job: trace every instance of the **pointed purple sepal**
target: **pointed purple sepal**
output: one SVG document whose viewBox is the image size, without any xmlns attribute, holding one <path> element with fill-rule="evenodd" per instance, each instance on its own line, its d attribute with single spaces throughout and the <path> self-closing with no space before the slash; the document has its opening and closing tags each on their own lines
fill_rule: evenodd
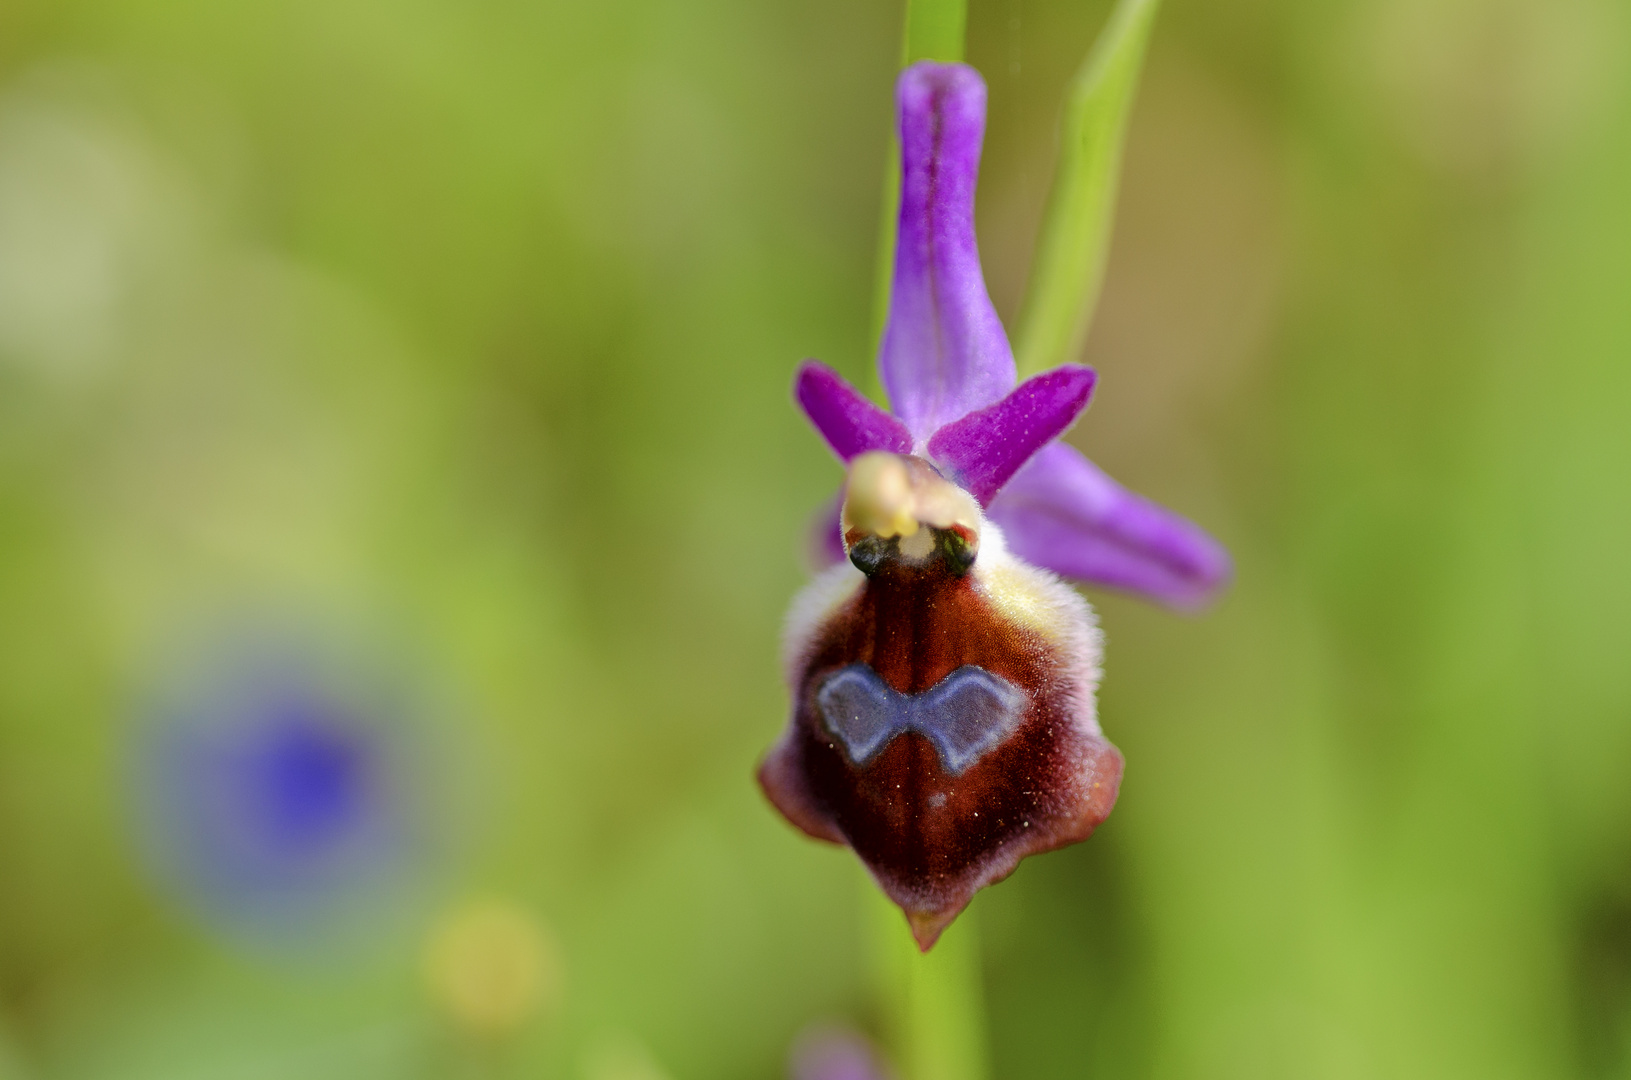
<svg viewBox="0 0 1631 1080">
<path fill-rule="evenodd" d="M 990 507 L 990 517 L 1002 527 L 1011 550 L 1021 558 L 1071 578 L 1139 593 L 1175 607 L 1196 608 L 1210 601 L 1233 572 L 1225 550 L 1202 530 L 1181 517 L 1122 488 L 1071 446 L 1058 442 L 1043 449 L 1016 475 Z"/>
<path fill-rule="evenodd" d="M 979 261 L 974 225 L 974 197 L 985 121 L 986 87 L 973 68 L 924 61 L 905 69 L 896 88 L 902 158 L 902 184 L 895 266 L 889 313 L 879 355 L 879 370 L 895 411 L 918 438 L 1000 398 L 1017 380 L 1010 346 L 987 293 Z"/>
<path fill-rule="evenodd" d="M 1027 380 L 997 403 L 969 414 L 937 431 L 927 444 L 931 459 L 948 469 L 952 479 L 975 496 L 982 506 L 989 506 L 1001 488 L 1047 444 L 1065 432 L 1089 402 L 1097 376 L 1091 368 L 1068 365 Z"/>
<path fill-rule="evenodd" d="M 863 452 L 881 450 L 904 454 L 911 453 L 912 435 L 900 421 L 872 402 L 828 367 L 815 361 L 807 361 L 799 368 L 795 381 L 795 397 L 807 416 L 839 458 L 846 463 Z"/>
</svg>

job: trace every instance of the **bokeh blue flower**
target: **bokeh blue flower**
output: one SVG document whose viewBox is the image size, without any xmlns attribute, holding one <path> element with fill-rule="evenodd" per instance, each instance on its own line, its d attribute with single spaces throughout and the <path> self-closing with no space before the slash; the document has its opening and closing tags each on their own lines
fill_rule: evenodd
<svg viewBox="0 0 1631 1080">
<path fill-rule="evenodd" d="M 338 938 L 365 936 L 405 908 L 437 858 L 444 823 L 438 822 L 437 777 L 430 769 L 423 701 L 401 674 L 334 648 L 319 635 L 265 627 L 228 632 L 184 664 L 164 669 L 142 704 L 132 749 L 133 792 L 141 849 L 156 878 L 182 905 L 228 935 L 276 946 L 331 944 Z"/>
</svg>

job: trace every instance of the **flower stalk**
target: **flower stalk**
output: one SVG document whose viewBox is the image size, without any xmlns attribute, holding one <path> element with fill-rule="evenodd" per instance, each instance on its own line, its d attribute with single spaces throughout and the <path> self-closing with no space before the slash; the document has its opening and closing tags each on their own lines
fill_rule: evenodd
<svg viewBox="0 0 1631 1080">
<path fill-rule="evenodd" d="M 887 1042 L 902 1080 L 986 1080 L 989 1072 L 978 920 L 965 914 L 930 953 L 920 953 L 900 931 L 900 911 L 868 880 L 862 880 L 865 929 L 875 991 L 880 1003 Z"/>
</svg>

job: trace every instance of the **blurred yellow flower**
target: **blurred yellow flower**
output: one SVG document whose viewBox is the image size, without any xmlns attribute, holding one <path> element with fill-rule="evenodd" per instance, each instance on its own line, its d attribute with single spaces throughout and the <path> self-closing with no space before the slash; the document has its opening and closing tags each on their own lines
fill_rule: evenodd
<svg viewBox="0 0 1631 1080">
<path fill-rule="evenodd" d="M 430 993 L 437 1006 L 460 1030 L 478 1037 L 498 1037 L 510 1033 L 536 1015 L 551 1012 L 560 995 L 560 968 L 556 951 L 545 927 L 535 916 L 512 902 L 491 899 L 467 902 L 447 914 L 431 937 L 427 950 L 426 969 Z"/>
</svg>

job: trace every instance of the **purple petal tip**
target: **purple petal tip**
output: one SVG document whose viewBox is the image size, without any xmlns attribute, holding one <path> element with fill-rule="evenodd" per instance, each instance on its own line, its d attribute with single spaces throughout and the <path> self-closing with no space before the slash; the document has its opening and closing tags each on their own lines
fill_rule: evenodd
<svg viewBox="0 0 1631 1080">
<path fill-rule="evenodd" d="M 991 504 L 990 515 L 1003 529 L 1012 550 L 1022 558 L 1073 579 L 1137 593 L 1176 608 L 1193 610 L 1213 601 L 1232 577 L 1232 563 L 1225 549 L 1212 537 L 1186 519 L 1121 487 L 1068 444 L 1054 443 L 1036 455 Z"/>
<path fill-rule="evenodd" d="M 800 406 L 837 456 L 845 462 L 866 451 L 882 450 L 898 453 L 910 453 L 912 446 L 912 436 L 900 421 L 875 404 L 831 369 L 815 361 L 806 361 L 799 369 L 795 378 L 794 395 Z"/>
<path fill-rule="evenodd" d="M 1064 433 L 1088 404 L 1097 379 L 1093 369 L 1077 365 L 1067 365 L 1028 380 L 994 405 L 972 412 L 935 433 L 928 444 L 931 457 L 949 468 L 956 480 L 987 507 L 1003 486 L 1043 447 Z"/>
</svg>

